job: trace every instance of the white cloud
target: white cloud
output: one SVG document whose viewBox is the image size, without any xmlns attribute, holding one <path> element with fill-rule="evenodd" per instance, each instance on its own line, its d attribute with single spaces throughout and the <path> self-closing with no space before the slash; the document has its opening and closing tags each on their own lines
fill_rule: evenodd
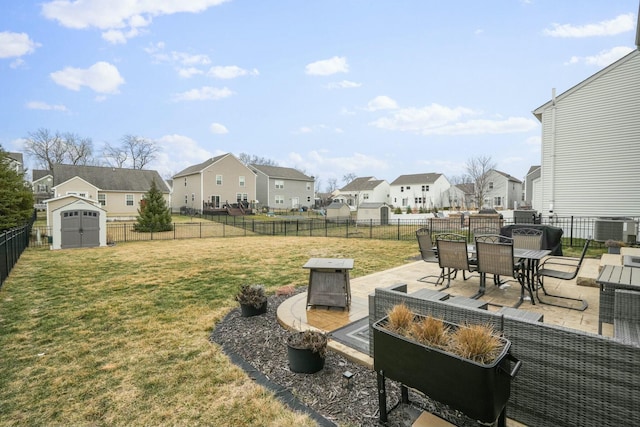
<svg viewBox="0 0 640 427">
<path fill-rule="evenodd" d="M 156 159 L 150 167 L 157 170 L 163 177 L 170 176 L 188 167 L 202 162 L 207 159 L 223 153 L 217 151 L 213 153 L 201 147 L 198 142 L 186 136 L 177 134 L 169 134 L 162 137 L 156 140 L 160 148 L 159 152 Z"/>
<path fill-rule="evenodd" d="M 216 100 L 225 98 L 230 96 L 235 93 L 226 87 L 222 88 L 218 88 L 207 86 L 205 86 L 198 89 L 194 89 L 174 95 L 174 101 L 212 100 Z"/>
<path fill-rule="evenodd" d="M 635 30 L 636 20 L 633 13 L 620 15 L 613 19 L 599 22 L 594 24 L 588 24 L 580 26 L 575 26 L 571 24 L 552 24 L 552 28 L 544 29 L 543 34 L 553 37 L 576 38 L 599 36 L 608 36 L 615 35 L 629 31 Z"/>
<path fill-rule="evenodd" d="M 305 70 L 306 74 L 311 75 L 325 76 L 334 74 L 339 73 L 347 73 L 349 69 L 346 58 L 334 56 L 334 57 L 326 60 L 322 60 L 311 63 L 306 65 Z"/>
<path fill-rule="evenodd" d="M 254 69 L 249 71 L 234 65 L 235 66 L 214 66 L 209 69 L 208 74 L 213 77 L 221 79 L 231 79 L 247 75 L 259 75 L 258 69 Z"/>
<path fill-rule="evenodd" d="M 312 150 L 305 155 L 294 152 L 288 153 L 288 159 L 283 162 L 286 166 L 303 168 L 310 175 L 321 176 L 324 180 L 332 177 L 323 175 L 323 170 L 326 174 L 327 171 L 336 170 L 346 173 L 353 172 L 357 174 L 361 172 L 371 173 L 373 171 L 386 171 L 389 167 L 387 162 L 371 156 L 356 152 L 349 156 L 342 156 L 332 157 L 329 152 L 325 151 Z M 342 175 L 333 177 L 341 179 Z"/>
<path fill-rule="evenodd" d="M 87 69 L 67 67 L 60 71 L 57 71 L 50 74 L 55 83 L 62 86 L 75 91 L 80 90 L 82 86 L 86 86 L 98 93 L 105 94 L 110 94 L 119 93 L 118 87 L 126 82 L 121 76 L 115 66 L 109 63 L 101 61 L 96 63 Z"/>
<path fill-rule="evenodd" d="M 387 130 L 409 132 L 425 135 L 451 135 L 480 134 L 499 134 L 531 131 L 539 126 L 536 120 L 517 117 L 512 117 L 505 119 L 472 119 L 471 117 L 481 114 L 469 108 L 460 107 L 450 108 L 435 103 L 429 106 L 421 108 L 407 108 L 399 110 L 390 115 L 371 122 L 372 126 Z"/>
<path fill-rule="evenodd" d="M 363 85 L 360 83 L 354 82 L 346 80 L 343 80 L 339 82 L 333 82 L 326 85 L 327 89 L 338 89 L 355 88 L 360 87 Z"/>
<path fill-rule="evenodd" d="M 97 28 L 104 31 L 103 38 L 113 43 L 124 43 L 128 39 L 141 33 L 140 29 L 150 25 L 153 17 L 184 12 L 191 13 L 199 13 L 213 6 L 219 5 L 229 0 L 192 0 L 188 1 L 180 0 L 146 1 L 116 0 L 53 0 L 42 5 L 42 13 L 48 19 L 54 20 L 64 27 L 75 29 Z"/>
<path fill-rule="evenodd" d="M 46 103 L 41 101 L 31 101 L 26 103 L 26 108 L 34 110 L 49 110 L 66 112 L 67 110 L 66 106 L 60 104 L 52 105 Z"/>
<path fill-rule="evenodd" d="M 615 47 L 609 50 L 599 52 L 597 55 L 590 56 L 584 57 L 574 56 L 565 64 L 571 64 L 584 63 L 588 65 L 593 65 L 601 67 L 605 67 L 626 55 L 634 49 L 627 47 L 622 46 L 618 47 Z"/>
<path fill-rule="evenodd" d="M 17 33 L 5 31 L 0 33 L 0 58 L 20 57 L 21 56 L 33 53 L 35 49 L 41 46 L 41 44 L 37 43 L 30 39 L 29 35 L 25 33 Z"/>
<path fill-rule="evenodd" d="M 396 101 L 391 98 L 387 96 L 377 96 L 368 103 L 365 109 L 369 111 L 373 111 L 393 109 L 397 109 L 398 107 Z"/>
<path fill-rule="evenodd" d="M 213 122 L 210 126 L 210 131 L 215 134 L 226 134 L 229 132 L 225 125 L 218 123 Z"/>
<path fill-rule="evenodd" d="M 188 67 L 190 68 L 179 68 L 178 71 L 179 76 L 183 78 L 189 78 L 195 75 L 198 75 L 203 74 L 203 71 L 197 68 L 193 67 Z"/>
</svg>

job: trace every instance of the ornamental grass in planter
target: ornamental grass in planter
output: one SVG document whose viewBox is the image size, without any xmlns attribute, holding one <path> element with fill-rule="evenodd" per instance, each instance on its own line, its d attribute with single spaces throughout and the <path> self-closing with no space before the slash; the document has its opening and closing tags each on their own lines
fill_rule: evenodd
<svg viewBox="0 0 640 427">
<path fill-rule="evenodd" d="M 380 414 L 381 422 L 386 420 L 386 393 L 384 384 L 385 378 L 396 380 L 406 386 L 416 389 L 435 400 L 450 406 L 481 422 L 494 423 L 504 409 L 510 394 L 510 384 L 520 367 L 520 362 L 509 353 L 510 341 L 500 335 L 489 325 L 459 325 L 428 316 L 416 315 L 401 305 L 392 308 L 386 317 L 373 324 L 374 352 L 374 368 L 378 375 Z M 517 362 L 512 370 L 511 361 Z"/>
<path fill-rule="evenodd" d="M 242 284 L 239 291 L 235 296 L 235 300 L 240 303 L 242 317 L 249 317 L 266 313 L 267 307 L 267 298 L 264 286 L 259 284 Z"/>
</svg>

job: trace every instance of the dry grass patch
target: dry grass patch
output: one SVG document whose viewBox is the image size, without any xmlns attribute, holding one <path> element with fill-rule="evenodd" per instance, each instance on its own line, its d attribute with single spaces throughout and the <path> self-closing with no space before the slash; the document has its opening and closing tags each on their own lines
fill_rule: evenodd
<svg viewBox="0 0 640 427">
<path fill-rule="evenodd" d="M 236 303 L 233 298 L 241 283 L 263 283 L 270 294 L 283 285 L 301 286 L 307 283 L 309 272 L 301 267 L 311 257 L 347 257 L 355 259 L 354 278 L 400 265 L 418 252 L 414 241 L 406 242 L 294 237 L 243 237 L 237 238 L 142 242 L 119 244 L 115 247 L 65 251 L 27 250 L 0 291 L 0 347 L 4 353 L 0 361 L 0 425 L 163 425 L 292 426 L 313 424 L 308 418 L 285 409 L 281 403 L 232 364 L 219 348 L 207 341 L 212 328 Z"/>
</svg>

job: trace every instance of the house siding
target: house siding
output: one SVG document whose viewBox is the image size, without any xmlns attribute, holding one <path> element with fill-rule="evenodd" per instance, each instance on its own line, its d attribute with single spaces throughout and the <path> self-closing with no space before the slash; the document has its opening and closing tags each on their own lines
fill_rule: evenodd
<svg viewBox="0 0 640 427">
<path fill-rule="evenodd" d="M 555 108 L 551 106 L 542 112 L 542 172 L 543 182 L 541 206 L 536 203 L 536 208 L 548 214 L 551 204 L 555 215 L 640 215 L 640 151 L 640 120 L 638 120 L 640 108 L 640 56 L 636 50 L 628 57 L 574 90 L 557 98 Z"/>
</svg>

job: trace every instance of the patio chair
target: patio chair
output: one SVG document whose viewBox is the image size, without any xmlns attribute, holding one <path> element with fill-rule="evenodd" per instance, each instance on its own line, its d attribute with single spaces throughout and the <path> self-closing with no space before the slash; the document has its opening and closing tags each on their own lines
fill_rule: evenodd
<svg viewBox="0 0 640 427">
<path fill-rule="evenodd" d="M 438 257 L 437 250 L 432 240 L 430 228 L 426 227 L 416 230 L 416 235 L 422 260 L 428 263 L 438 263 Z M 444 280 L 444 268 L 439 276 L 429 275 L 419 278 L 418 281 L 438 285 Z M 434 281 L 427 280 L 431 278 L 435 278 L 437 279 Z"/>
<path fill-rule="evenodd" d="M 452 277 L 454 280 L 458 271 L 462 271 L 463 276 L 463 280 L 467 280 L 466 271 L 473 272 L 476 270 L 475 262 L 469 259 L 468 252 L 469 250 L 465 236 L 459 234 L 447 233 L 436 235 L 436 243 L 438 254 L 438 260 L 439 264 L 442 269 L 442 273 L 443 282 L 446 277 L 447 283 L 444 289 L 447 289 L 450 285 Z"/>
<path fill-rule="evenodd" d="M 523 249 L 539 250 L 542 246 L 543 231 L 541 229 L 525 228 L 516 228 L 512 230 L 512 234 L 511 236 L 513 240 L 514 248 Z"/>
<path fill-rule="evenodd" d="M 525 288 L 527 288 L 532 300 L 533 298 L 532 291 L 525 284 L 524 264 L 522 260 L 514 260 L 514 252 L 513 239 L 498 235 L 482 235 L 475 238 L 476 244 L 477 270 L 480 274 L 480 289 L 478 293 L 478 297 L 484 294 L 486 289 L 486 274 L 493 274 L 497 284 L 500 283 L 498 277 L 513 277 L 520 285 L 521 289 L 519 301 L 513 307 L 518 308 L 524 300 L 524 296 Z"/>
<path fill-rule="evenodd" d="M 563 280 L 571 280 L 575 279 L 579 271 L 591 241 L 590 239 L 586 239 L 580 258 L 557 256 L 552 256 L 547 258 L 540 264 L 536 274 L 536 297 L 541 304 L 549 305 L 576 310 L 583 311 L 588 307 L 587 301 L 582 299 L 548 293 L 544 286 L 544 278 L 553 278 Z M 581 303 L 579 307 L 548 302 L 541 300 L 538 294 L 538 289 L 542 289 L 545 296 L 569 300 L 576 301 Z"/>
</svg>

